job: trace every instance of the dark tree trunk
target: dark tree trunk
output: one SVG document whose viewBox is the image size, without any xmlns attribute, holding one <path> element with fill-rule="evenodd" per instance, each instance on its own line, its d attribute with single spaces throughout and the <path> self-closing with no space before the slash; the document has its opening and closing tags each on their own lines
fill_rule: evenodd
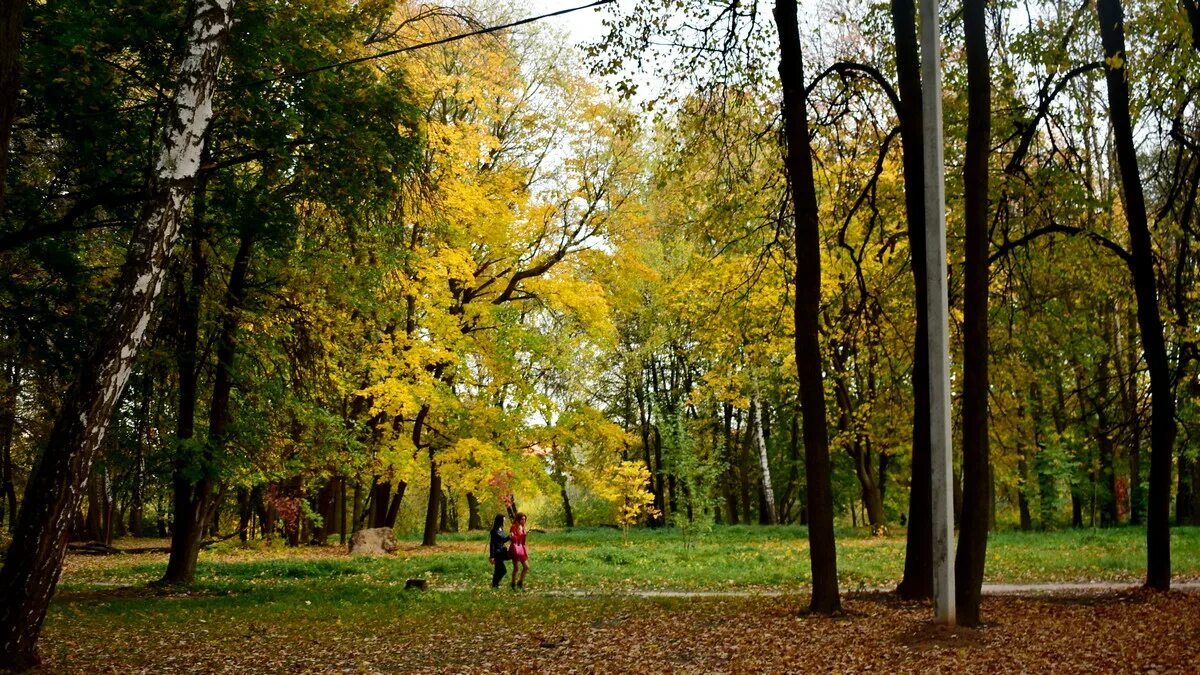
<svg viewBox="0 0 1200 675">
<path fill-rule="evenodd" d="M 154 381 L 152 375 L 148 372 L 143 375 L 136 426 L 137 438 L 135 444 L 135 452 L 129 512 L 129 532 L 134 537 L 142 537 L 144 528 L 144 514 L 147 442 L 151 420 L 150 406 L 153 395 Z"/>
<path fill-rule="evenodd" d="M 193 581 L 202 538 L 218 503 L 214 496 L 215 483 L 213 457 L 226 443 L 231 418 L 232 368 L 237 346 L 237 335 L 240 310 L 244 304 L 249 266 L 254 244 L 254 236 L 246 232 L 242 238 L 232 266 L 224 303 L 224 312 L 217 341 L 216 364 L 209 410 L 208 440 L 198 452 L 185 454 L 185 463 L 177 464 L 174 482 L 175 525 L 172 534 L 171 552 L 162 582 L 170 584 L 187 584 Z M 190 359 L 195 359 L 195 342 L 191 343 Z M 192 288 L 198 302 L 200 288 Z M 193 254 L 200 253 L 197 243 Z M 181 358 L 181 378 L 184 364 Z M 195 311 L 198 321 L 198 307 Z"/>
<path fill-rule="evenodd" d="M 466 496 L 468 507 L 468 530 L 473 531 L 483 530 L 485 527 L 482 521 L 479 501 L 472 492 L 467 492 Z M 564 503 L 567 508 L 569 527 L 571 527 L 569 504 L 565 500 L 565 488 L 564 490 Z"/>
<path fill-rule="evenodd" d="M 964 266 L 964 336 L 962 414 L 963 465 L 962 512 L 955 564 L 957 621 L 966 627 L 980 624 L 980 604 L 986 557 L 989 517 L 990 470 L 988 424 L 988 368 L 989 352 L 988 329 L 989 234 L 988 225 L 988 160 L 991 137 L 991 104 L 990 71 L 986 32 L 986 0 L 964 0 L 964 31 L 967 62 L 967 86 L 968 112 L 964 182 L 965 257 Z"/>
<path fill-rule="evenodd" d="M 181 64 L 177 89 L 169 110 L 157 166 L 152 199 L 135 227 L 106 326 L 96 335 L 65 396 L 42 455 L 29 480 L 17 530 L 0 573 L 0 668 L 22 670 L 38 663 L 36 641 L 61 570 L 70 518 L 78 509 L 83 498 L 83 486 L 143 341 L 179 229 L 179 215 L 193 183 L 211 113 L 211 102 L 226 35 L 232 18 L 232 0 L 198 0 L 193 6 L 191 27 L 184 52 L 190 55 Z"/>
<path fill-rule="evenodd" d="M 840 610 L 834 532 L 830 460 L 819 334 L 819 311 L 821 286 L 820 235 L 805 94 L 803 60 L 795 0 L 777 0 L 774 11 L 780 42 L 779 70 L 783 92 L 782 116 L 785 140 L 784 158 L 794 213 L 796 266 L 795 289 L 795 348 L 803 426 L 807 479 L 808 532 L 812 583 L 811 611 L 830 614 Z"/>
<path fill-rule="evenodd" d="M 385 514 L 382 527 L 394 528 L 406 489 L 407 485 L 407 481 L 401 481 L 396 485 L 396 490 L 392 497 Z"/>
<path fill-rule="evenodd" d="M 442 488 L 440 472 L 438 470 L 436 461 L 431 455 L 430 462 L 430 485 L 426 517 L 422 542 L 422 546 L 435 546 L 438 527 L 438 518 Z"/>
<path fill-rule="evenodd" d="M 907 599 L 931 598 L 933 589 L 932 560 L 933 544 L 928 347 L 927 287 L 926 283 L 924 185 L 924 153 L 922 143 L 922 95 L 915 6 L 912 0 L 892 0 L 891 9 L 897 64 L 897 78 L 901 108 L 899 118 L 903 156 L 903 173 L 908 240 L 915 286 L 914 306 L 916 316 L 913 369 L 912 467 L 904 573 L 896 593 Z"/>
<path fill-rule="evenodd" d="M 733 416 L 733 406 L 728 403 L 722 403 L 723 415 L 723 427 L 725 458 L 727 467 L 721 483 L 729 514 L 729 524 L 734 525 L 739 524 L 738 505 L 735 491 L 733 487 L 735 480 L 735 466 L 733 448 L 733 434 L 732 430 Z"/>
<path fill-rule="evenodd" d="M 1032 527 L 1031 513 L 1027 495 L 1028 485 L 1028 464 L 1024 445 L 1022 443 L 1018 449 L 1018 479 L 1017 496 L 1019 515 L 1019 526 L 1022 531 L 1030 531 Z"/>
<path fill-rule="evenodd" d="M 750 507 L 751 484 L 750 473 L 750 445 L 751 441 L 750 416 L 746 416 L 743 423 L 742 411 L 738 410 L 736 424 L 738 431 L 738 499 L 742 507 L 742 518 L 746 525 L 750 525 L 754 520 L 754 513 Z"/>
<path fill-rule="evenodd" d="M 1117 500 L 1115 458 L 1115 443 L 1111 433 L 1108 409 L 1110 391 L 1108 379 L 1110 375 L 1107 358 L 1102 356 L 1099 361 L 1097 376 L 1098 398 L 1095 404 L 1097 416 L 1096 436 L 1099 464 L 1097 500 L 1101 527 L 1112 527 L 1119 524 Z"/>
<path fill-rule="evenodd" d="M 391 486 L 390 482 L 384 482 L 376 481 L 372 486 L 369 499 L 369 516 L 368 520 L 370 528 L 374 528 L 385 527 L 387 522 L 387 511 L 389 502 L 391 495 Z"/>
<path fill-rule="evenodd" d="M 250 535 L 250 528 L 254 513 L 253 505 L 251 499 L 251 490 L 244 487 L 238 487 L 236 493 L 238 512 L 238 527 L 237 529 L 240 541 L 247 542 Z"/>
<path fill-rule="evenodd" d="M 1176 524 L 1180 526 L 1200 524 L 1200 515 L 1197 511 L 1196 501 L 1197 497 L 1196 488 L 1200 486 L 1197 480 L 1200 476 L 1200 462 L 1186 457 L 1183 452 L 1178 459 L 1176 505 Z"/>
<path fill-rule="evenodd" d="M 94 542 L 104 542 L 103 506 L 101 495 L 102 486 L 99 477 L 99 467 L 94 467 L 92 474 L 87 484 L 87 507 L 84 525 L 83 539 Z"/>
<path fill-rule="evenodd" d="M 8 530 L 15 533 L 18 513 L 18 504 L 15 490 L 14 469 L 12 455 L 12 444 L 14 439 L 16 415 L 16 403 L 18 398 L 20 385 L 20 371 L 15 361 L 3 365 L 3 381 L 0 381 L 0 441 L 0 487 L 7 505 Z"/>
<path fill-rule="evenodd" d="M 1126 448 L 1130 474 L 1129 501 L 1130 525 L 1143 525 L 1145 509 L 1145 495 L 1142 487 L 1141 456 L 1142 420 L 1135 374 L 1139 367 L 1139 357 L 1131 339 L 1124 335 L 1126 326 L 1131 325 L 1135 320 L 1131 317 L 1121 321 L 1125 313 L 1117 313 L 1118 323 L 1116 330 L 1117 341 L 1122 345 L 1117 351 L 1114 361 L 1119 377 L 1119 385 L 1124 419 L 1129 428 L 1128 442 Z"/>
<path fill-rule="evenodd" d="M 337 532 L 337 496 L 339 492 L 339 477 L 331 476 L 316 494 L 316 511 L 321 516 L 322 522 L 320 528 L 315 530 L 313 540 L 320 545 L 325 545 L 330 534 Z"/>
<path fill-rule="evenodd" d="M 654 439 L 653 444 L 655 465 L 653 469 L 654 485 L 655 507 L 657 514 L 652 520 L 652 525 L 661 526 L 666 522 L 668 515 L 666 500 L 666 492 L 664 484 L 665 472 L 663 465 L 662 436 L 660 427 L 655 425 L 652 430 Z"/>
<path fill-rule="evenodd" d="M 1151 399 L 1151 447 L 1147 528 L 1147 588 L 1169 590 L 1171 573 L 1169 528 L 1172 454 L 1175 436 L 1175 405 L 1162 323 L 1159 312 L 1152 246 L 1133 136 L 1130 109 L 1122 6 L 1119 0 L 1097 0 L 1096 4 L 1105 59 L 1105 71 L 1114 142 L 1122 185 L 1131 248 L 1129 259 L 1144 357 L 1149 371 Z"/>
<path fill-rule="evenodd" d="M 11 132 L 19 101 L 20 85 L 20 53 L 23 16 L 27 0 L 0 0 L 0 214 L 4 213 Z"/>
</svg>

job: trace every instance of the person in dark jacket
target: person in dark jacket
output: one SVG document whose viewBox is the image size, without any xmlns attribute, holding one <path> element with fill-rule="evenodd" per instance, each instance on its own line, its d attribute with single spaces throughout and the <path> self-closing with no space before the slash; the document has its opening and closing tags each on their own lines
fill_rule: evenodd
<svg viewBox="0 0 1200 675">
<path fill-rule="evenodd" d="M 489 536 L 489 562 L 493 565 L 492 588 L 498 588 L 501 580 L 508 573 L 503 561 L 509 560 L 509 552 L 504 544 L 511 538 L 504 532 L 504 515 L 496 515 Z"/>
</svg>

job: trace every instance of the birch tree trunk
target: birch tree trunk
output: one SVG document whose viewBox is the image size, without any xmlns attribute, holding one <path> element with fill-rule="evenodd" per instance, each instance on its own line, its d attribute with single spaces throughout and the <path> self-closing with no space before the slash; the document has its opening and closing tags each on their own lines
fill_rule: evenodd
<svg viewBox="0 0 1200 675">
<path fill-rule="evenodd" d="M 66 395 L 42 456 L 31 475 L 15 536 L 0 574 L 0 669 L 24 670 L 38 664 L 36 644 L 61 568 L 71 514 L 78 510 L 85 495 L 86 480 L 145 335 L 174 245 L 178 239 L 180 215 L 198 170 L 226 35 L 231 25 L 233 0 L 197 0 L 193 6 L 185 57 L 179 69 L 178 87 L 172 102 L 154 175 L 154 195 L 134 230 L 106 326 L 95 339 L 92 351 L 84 358 Z"/>
<path fill-rule="evenodd" d="M 778 522 L 775 496 L 773 489 L 767 449 L 764 433 L 765 417 L 760 399 L 756 390 L 752 405 L 758 411 L 754 421 L 756 442 L 758 447 L 762 481 L 762 487 L 764 498 L 767 522 L 774 525 Z"/>
</svg>

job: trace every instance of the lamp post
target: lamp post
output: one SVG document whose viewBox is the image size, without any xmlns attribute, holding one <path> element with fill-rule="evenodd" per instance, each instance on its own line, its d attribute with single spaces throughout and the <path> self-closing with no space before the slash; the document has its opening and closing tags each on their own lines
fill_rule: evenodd
<svg viewBox="0 0 1200 675">
<path fill-rule="evenodd" d="M 955 625 L 955 583 L 951 552 L 953 529 L 951 471 L 952 473 L 948 327 L 948 295 L 946 279 L 944 157 L 942 114 L 942 84 L 940 58 L 940 35 L 937 0 L 920 0 L 922 91 L 923 100 L 924 186 L 928 296 L 927 301 L 930 381 L 933 577 L 935 620 L 939 623 Z"/>
</svg>

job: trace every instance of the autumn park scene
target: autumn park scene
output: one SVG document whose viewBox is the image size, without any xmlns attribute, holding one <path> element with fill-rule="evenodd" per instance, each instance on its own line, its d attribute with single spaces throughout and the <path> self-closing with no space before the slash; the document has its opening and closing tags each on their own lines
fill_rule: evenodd
<svg viewBox="0 0 1200 675">
<path fill-rule="evenodd" d="M 0 672 L 103 673 L 249 672 L 1200 672 L 1200 4 L 1195 0 L 461 0 L 0 0 Z"/>
</svg>

